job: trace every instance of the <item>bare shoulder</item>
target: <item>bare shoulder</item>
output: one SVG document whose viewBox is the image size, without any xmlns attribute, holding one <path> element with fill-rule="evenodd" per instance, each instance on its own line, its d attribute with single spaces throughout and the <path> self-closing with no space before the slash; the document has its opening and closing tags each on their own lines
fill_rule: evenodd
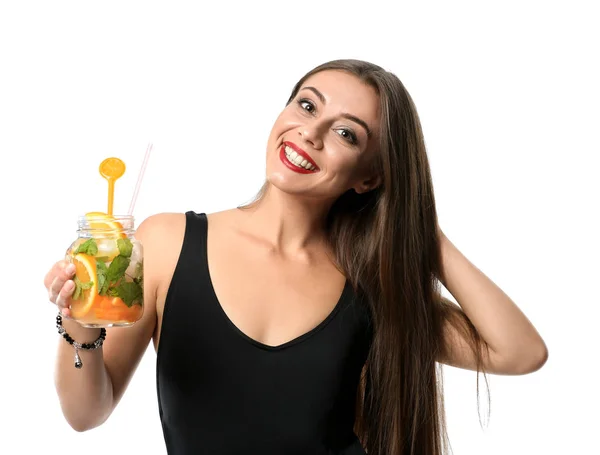
<svg viewBox="0 0 600 455">
<path fill-rule="evenodd" d="M 251 210 L 242 210 L 238 208 L 231 208 L 206 214 L 209 222 L 210 230 L 213 232 L 223 233 L 225 231 L 234 231 L 239 233 L 241 229 L 240 228 L 246 224 L 249 219 L 251 219 Z"/>
<path fill-rule="evenodd" d="M 158 213 L 150 216 L 143 221 L 136 230 L 136 237 L 143 243 L 144 239 L 148 244 L 152 244 L 156 241 L 168 240 L 169 235 L 177 232 L 184 228 L 185 228 L 185 213 Z"/>
<path fill-rule="evenodd" d="M 144 253 L 145 279 L 159 276 L 161 269 L 165 264 L 164 260 L 172 256 L 179 254 L 185 231 L 185 226 L 186 222 L 184 213 L 160 213 L 148 217 L 141 223 L 136 231 L 135 237 L 142 243 Z"/>
<path fill-rule="evenodd" d="M 169 288 L 182 250 L 186 227 L 186 218 L 185 213 L 172 213 L 168 212 L 151 215 L 140 224 L 136 232 L 136 238 L 142 243 L 144 254 L 144 279 L 154 312 L 155 322 L 153 337 L 154 347 L 156 351 L 159 344 L 164 308 Z"/>
<path fill-rule="evenodd" d="M 145 280 L 150 280 L 150 288 L 156 303 L 157 313 L 161 311 L 161 295 L 166 292 L 180 254 L 185 234 L 186 220 L 184 213 L 160 213 L 147 217 L 140 225 L 136 232 L 136 236 L 142 244 L 144 252 L 144 270 Z"/>
</svg>

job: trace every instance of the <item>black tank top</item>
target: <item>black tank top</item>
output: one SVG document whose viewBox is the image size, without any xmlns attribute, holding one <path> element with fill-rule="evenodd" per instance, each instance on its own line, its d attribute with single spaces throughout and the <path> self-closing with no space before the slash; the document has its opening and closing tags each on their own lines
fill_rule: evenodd
<svg viewBox="0 0 600 455">
<path fill-rule="evenodd" d="M 270 347 L 243 334 L 226 315 L 216 297 L 210 278 L 207 260 L 207 219 L 204 213 L 187 212 L 184 242 L 166 299 L 157 358 L 157 389 L 160 415 L 167 450 L 170 455 L 359 455 L 366 454 L 353 431 L 358 380 L 372 340 L 369 312 L 347 281 L 338 303 L 325 320 L 312 330 L 280 346 Z"/>
</svg>

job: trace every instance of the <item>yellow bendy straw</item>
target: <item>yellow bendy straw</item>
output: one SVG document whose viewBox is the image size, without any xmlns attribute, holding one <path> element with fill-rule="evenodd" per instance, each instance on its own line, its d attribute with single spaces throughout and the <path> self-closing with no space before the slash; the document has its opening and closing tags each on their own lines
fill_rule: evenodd
<svg viewBox="0 0 600 455">
<path fill-rule="evenodd" d="M 108 208 L 107 215 L 112 216 L 113 214 L 114 190 L 114 182 L 125 173 L 126 167 L 123 161 L 118 158 L 111 157 L 106 159 L 100 164 L 99 169 L 100 174 L 108 181 Z"/>
<path fill-rule="evenodd" d="M 140 188 L 144 175 L 147 165 L 151 150 L 154 144 L 150 143 L 147 148 L 143 162 L 139 172 L 137 181 L 136 185 L 128 211 L 128 215 L 132 215 Z"/>
</svg>

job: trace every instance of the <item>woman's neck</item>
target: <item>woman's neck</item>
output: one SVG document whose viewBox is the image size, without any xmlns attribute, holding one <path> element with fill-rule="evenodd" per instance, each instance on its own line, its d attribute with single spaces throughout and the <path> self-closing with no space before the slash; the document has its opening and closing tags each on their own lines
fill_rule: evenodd
<svg viewBox="0 0 600 455">
<path fill-rule="evenodd" d="M 321 202 L 286 193 L 271 185 L 270 185 L 260 201 L 252 205 L 250 209 L 244 210 L 248 216 L 248 228 L 270 245 L 274 251 L 292 255 L 323 245 L 325 237 L 324 224 L 330 205 L 326 205 Z"/>
</svg>

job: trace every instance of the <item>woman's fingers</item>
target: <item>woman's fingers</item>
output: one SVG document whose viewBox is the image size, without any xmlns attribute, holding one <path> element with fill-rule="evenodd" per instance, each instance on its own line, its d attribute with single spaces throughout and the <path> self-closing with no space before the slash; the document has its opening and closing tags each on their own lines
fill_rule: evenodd
<svg viewBox="0 0 600 455">
<path fill-rule="evenodd" d="M 70 264 L 65 261 L 58 261 L 46 275 L 44 282 L 47 288 L 50 301 L 62 308 L 67 308 L 70 304 L 70 298 L 75 288 L 75 284 L 72 278 L 75 272 L 75 268 L 73 264 Z"/>
<path fill-rule="evenodd" d="M 71 280 L 67 280 L 62 287 L 59 292 L 56 301 L 57 306 L 61 309 L 69 307 L 71 302 L 71 297 L 75 288 L 75 283 Z"/>
</svg>

